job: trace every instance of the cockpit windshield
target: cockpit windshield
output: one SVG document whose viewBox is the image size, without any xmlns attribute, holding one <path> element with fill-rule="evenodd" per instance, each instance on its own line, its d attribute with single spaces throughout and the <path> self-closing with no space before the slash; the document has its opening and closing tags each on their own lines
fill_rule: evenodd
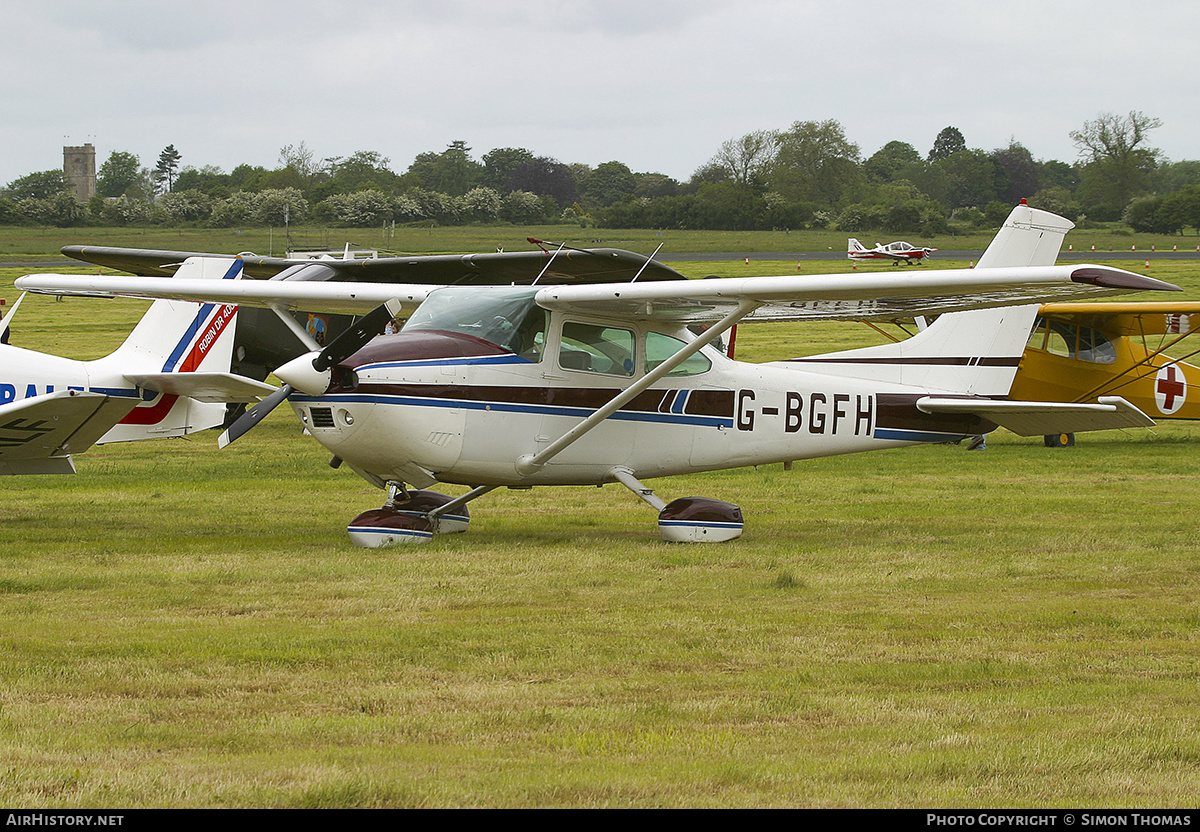
<svg viewBox="0 0 1200 832">
<path fill-rule="evenodd" d="M 434 290 L 410 317 L 401 331 L 438 330 L 466 334 L 486 341 L 534 361 L 539 360 L 545 345 L 546 312 L 533 301 L 539 287 L 475 287 L 450 287 Z"/>
</svg>

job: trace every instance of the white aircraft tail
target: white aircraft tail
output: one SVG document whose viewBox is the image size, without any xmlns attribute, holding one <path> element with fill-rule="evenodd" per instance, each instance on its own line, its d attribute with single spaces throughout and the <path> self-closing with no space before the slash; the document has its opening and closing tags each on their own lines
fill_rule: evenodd
<svg viewBox="0 0 1200 832">
<path fill-rule="evenodd" d="M 124 343 L 109 356 L 93 361 L 79 361 L 0 343 L 0 474 L 73 473 L 72 454 L 82 452 L 93 444 L 176 436 L 219 425 L 225 420 L 226 402 L 253 402 L 276 388 L 230 373 L 237 306 L 160 300 L 153 303 Z M 185 262 L 178 273 L 191 278 L 235 278 L 241 274 L 242 260 L 224 259 Z M 0 335 L 7 330 L 12 312 L 0 321 Z"/>
<path fill-rule="evenodd" d="M 868 250 L 855 238 L 848 238 L 848 255 L 852 253 L 864 252 Z"/>
<path fill-rule="evenodd" d="M 898 343 L 832 353 L 799 360 L 806 370 L 865 379 L 896 382 L 928 390 L 993 397 L 1007 396 L 1039 307 L 1035 304 L 945 314 L 911 338 Z M 1054 265 L 1066 233 L 1074 224 L 1064 218 L 1023 204 L 1016 206 L 978 262 L 975 268 Z"/>
<path fill-rule="evenodd" d="M 159 300 L 154 302 L 121 346 L 109 356 L 86 364 L 93 387 L 102 378 L 118 378 L 142 391 L 142 401 L 100 439 L 100 443 L 178 436 L 221 425 L 225 420 L 226 402 L 241 400 L 233 391 L 249 381 L 230 375 L 237 307 L 233 305 L 201 304 L 182 301 Z M 228 258 L 196 258 L 187 260 L 175 275 L 180 278 L 236 279 L 241 276 L 243 260 Z"/>
</svg>

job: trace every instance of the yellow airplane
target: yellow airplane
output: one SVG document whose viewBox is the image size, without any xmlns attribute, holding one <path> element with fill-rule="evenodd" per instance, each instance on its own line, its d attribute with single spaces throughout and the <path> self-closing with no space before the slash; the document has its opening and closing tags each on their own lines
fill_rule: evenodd
<svg viewBox="0 0 1200 832">
<path fill-rule="evenodd" d="M 1189 380 L 1200 386 L 1200 367 L 1183 362 L 1200 352 L 1200 344 L 1179 346 L 1191 333 L 1200 329 L 1200 302 L 1147 302 L 1139 303 L 1049 303 L 1041 306 L 1009 395 L 1016 400 L 1095 402 L 1099 396 L 1119 395 L 1155 419 L 1200 419 L 1200 391 L 1189 400 Z M 1047 447 L 1064 447 L 1074 445 L 1074 434 L 1053 434 L 1044 438 Z"/>
</svg>

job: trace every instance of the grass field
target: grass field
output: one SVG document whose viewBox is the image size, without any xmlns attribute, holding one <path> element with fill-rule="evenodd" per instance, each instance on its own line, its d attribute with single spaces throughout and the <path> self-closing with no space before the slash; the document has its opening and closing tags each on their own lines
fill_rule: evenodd
<svg viewBox="0 0 1200 832">
<path fill-rule="evenodd" d="M 472 530 L 422 547 L 366 551 L 349 544 L 344 523 L 383 495 L 346 471 L 329 470 L 324 453 L 281 407 L 247 438 L 219 453 L 212 432 L 191 439 L 98 447 L 77 458 L 78 475 L 0 480 L 0 802 L 11 807 L 744 807 L 748 806 L 1191 807 L 1200 791 L 1200 516 L 1195 482 L 1200 426 L 1179 422 L 1148 431 L 1090 434 L 1063 451 L 997 431 L 981 454 L 950 445 L 916 448 L 655 481 L 660 495 L 707 495 L 742 505 L 748 528 L 742 540 L 713 547 L 660 543 L 653 513 L 618 486 L 494 493 L 473 504 Z M 17 318 L 13 343 L 87 359 L 118 344 L 146 304 L 28 297 Z M 811 332 L 795 327 L 743 327 L 740 354 L 757 360 L 874 340 L 868 329 L 846 326 Z M 1154 263 L 1150 273 L 1200 292 L 1200 265 Z M 723 273 L 757 273 L 735 261 Z"/>
</svg>

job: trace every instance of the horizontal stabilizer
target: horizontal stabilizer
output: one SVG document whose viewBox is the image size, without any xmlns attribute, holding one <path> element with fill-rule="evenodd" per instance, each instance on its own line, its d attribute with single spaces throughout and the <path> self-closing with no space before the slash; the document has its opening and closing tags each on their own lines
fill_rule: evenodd
<svg viewBox="0 0 1200 832">
<path fill-rule="evenodd" d="M 97 393 L 67 390 L 29 398 L 0 406 L 0 473 L 73 473 L 73 465 L 53 461 L 87 449 L 138 405 L 139 399 L 112 397 Z M 44 465 L 28 465 L 32 461 L 52 461 Z"/>
<path fill-rule="evenodd" d="M 1135 427 L 1151 427 L 1156 423 L 1136 407 L 1121 397 L 1099 397 L 1099 404 L 1090 404 L 927 397 L 919 399 L 916 404 L 917 408 L 926 413 L 958 414 L 963 413 L 981 416 L 1021 436 L 1033 436 Z"/>
<path fill-rule="evenodd" d="M 15 475 L 58 474 L 75 474 L 76 470 L 71 456 L 62 456 L 48 457 L 40 459 L 6 459 L 0 456 L 0 476 Z"/>
<path fill-rule="evenodd" d="M 129 374 L 125 376 L 130 382 L 141 388 L 169 395 L 185 396 L 204 402 L 235 403 L 249 403 L 256 402 L 276 391 L 274 386 L 237 374 L 217 372 L 173 372 L 152 374 Z"/>
</svg>

